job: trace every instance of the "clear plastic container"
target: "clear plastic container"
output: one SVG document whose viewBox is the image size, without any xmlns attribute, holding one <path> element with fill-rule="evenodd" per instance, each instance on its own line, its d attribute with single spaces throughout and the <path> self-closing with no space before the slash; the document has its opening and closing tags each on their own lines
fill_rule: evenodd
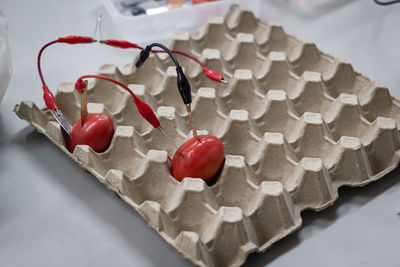
<svg viewBox="0 0 400 267">
<path fill-rule="evenodd" d="M 9 47 L 7 31 L 8 29 L 8 21 L 2 11 L 0 9 L 0 104 L 1 102 L 11 79 L 12 73 L 11 59 Z"/>
<path fill-rule="evenodd" d="M 128 15 L 122 15 L 116 7 L 117 0 L 103 0 L 104 5 L 107 12 L 119 32 L 124 39 L 134 42 L 145 43 L 163 40 L 168 40 L 176 32 L 192 32 L 203 24 L 209 16 L 224 16 L 231 5 L 237 3 L 245 6 L 254 12 L 256 16 L 259 15 L 259 9 L 261 0 L 223 0 L 212 2 L 199 4 L 171 10 L 160 14 L 134 16 Z"/>
<path fill-rule="evenodd" d="M 286 0 L 282 2 L 286 2 L 290 8 L 294 9 L 298 12 L 311 16 L 315 17 L 323 15 L 333 10 L 351 2 L 353 0 Z M 282 1 L 280 0 L 274 0 L 277 1 Z"/>
</svg>

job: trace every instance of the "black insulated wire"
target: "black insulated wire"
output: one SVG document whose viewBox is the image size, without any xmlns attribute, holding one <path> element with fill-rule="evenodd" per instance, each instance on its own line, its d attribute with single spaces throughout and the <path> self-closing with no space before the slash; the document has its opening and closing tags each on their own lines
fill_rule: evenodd
<svg viewBox="0 0 400 267">
<path fill-rule="evenodd" d="M 139 67 L 146 61 L 150 54 L 152 48 L 154 47 L 158 47 L 164 50 L 170 57 L 173 61 L 176 67 L 177 75 L 177 84 L 178 90 L 185 105 L 190 105 L 192 101 L 191 94 L 191 89 L 190 84 L 183 71 L 178 61 L 171 51 L 165 46 L 159 43 L 152 43 L 144 48 L 140 53 L 138 58 L 136 62 L 135 63 L 136 67 Z"/>
<path fill-rule="evenodd" d="M 165 46 L 163 44 L 157 43 L 153 43 L 147 46 L 140 52 L 139 57 L 135 63 L 136 67 L 139 67 L 146 61 L 150 54 L 152 48 L 154 47 L 158 47 L 165 51 L 170 57 L 173 61 L 176 67 L 179 68 L 180 66 L 178 61 L 171 51 Z"/>
<path fill-rule="evenodd" d="M 158 43 L 153 43 L 149 45 L 150 49 L 150 52 L 152 47 L 158 47 L 162 49 L 166 52 L 167 52 L 169 56 L 170 56 L 177 68 L 180 67 L 179 63 L 174 55 L 167 47 L 162 44 Z"/>
<path fill-rule="evenodd" d="M 393 4 L 400 3 L 400 0 L 396 0 L 385 2 L 380 1 L 378 0 L 374 0 L 374 1 L 376 4 L 384 6 Z"/>
</svg>

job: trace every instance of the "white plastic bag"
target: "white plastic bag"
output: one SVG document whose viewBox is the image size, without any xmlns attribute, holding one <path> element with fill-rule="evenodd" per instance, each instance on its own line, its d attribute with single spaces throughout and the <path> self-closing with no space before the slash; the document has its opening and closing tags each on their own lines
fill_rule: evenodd
<svg viewBox="0 0 400 267">
<path fill-rule="evenodd" d="M 11 58 L 9 48 L 8 38 L 7 34 L 8 26 L 8 21 L 2 11 L 0 9 L 0 104 L 2 100 L 6 90 L 9 84 L 12 74 Z"/>
</svg>

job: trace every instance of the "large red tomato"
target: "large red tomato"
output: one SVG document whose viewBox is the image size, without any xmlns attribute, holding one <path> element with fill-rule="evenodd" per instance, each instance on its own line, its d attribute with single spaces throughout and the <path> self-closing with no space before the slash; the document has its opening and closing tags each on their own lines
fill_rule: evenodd
<svg viewBox="0 0 400 267">
<path fill-rule="evenodd" d="M 217 137 L 208 135 L 199 135 L 201 136 L 193 137 L 179 147 L 173 157 L 171 170 L 173 175 L 178 181 L 182 181 L 184 177 L 200 178 L 206 181 L 213 177 L 219 170 L 224 161 L 224 148 L 222 142 Z"/>
<path fill-rule="evenodd" d="M 80 119 L 75 123 L 70 134 L 69 149 L 71 153 L 74 151 L 76 145 L 87 145 L 91 147 L 94 151 L 98 152 L 102 152 L 106 150 L 110 144 L 114 133 L 114 126 L 113 121 L 109 115 L 104 113 L 97 113 L 95 114 L 91 114 L 85 117 L 82 125 Z"/>
</svg>

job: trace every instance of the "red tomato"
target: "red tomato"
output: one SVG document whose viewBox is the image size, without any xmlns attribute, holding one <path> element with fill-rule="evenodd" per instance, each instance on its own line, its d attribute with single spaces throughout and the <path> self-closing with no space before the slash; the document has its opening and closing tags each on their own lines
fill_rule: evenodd
<svg viewBox="0 0 400 267">
<path fill-rule="evenodd" d="M 71 153 L 74 151 L 76 145 L 82 144 L 90 146 L 94 151 L 98 152 L 102 152 L 106 150 L 110 144 L 114 133 L 114 126 L 113 121 L 110 116 L 104 113 L 98 113 L 94 114 L 90 114 L 84 118 L 83 127 L 80 120 L 77 121 L 73 127 L 70 136 L 69 145 L 69 149 Z"/>
<path fill-rule="evenodd" d="M 213 177 L 219 170 L 224 161 L 224 148 L 222 142 L 217 137 L 208 135 L 200 135 L 200 136 L 191 138 L 188 141 L 181 145 L 175 153 L 173 158 L 171 170 L 173 175 L 178 181 L 182 181 L 184 177 L 200 178 L 206 181 Z"/>
</svg>

